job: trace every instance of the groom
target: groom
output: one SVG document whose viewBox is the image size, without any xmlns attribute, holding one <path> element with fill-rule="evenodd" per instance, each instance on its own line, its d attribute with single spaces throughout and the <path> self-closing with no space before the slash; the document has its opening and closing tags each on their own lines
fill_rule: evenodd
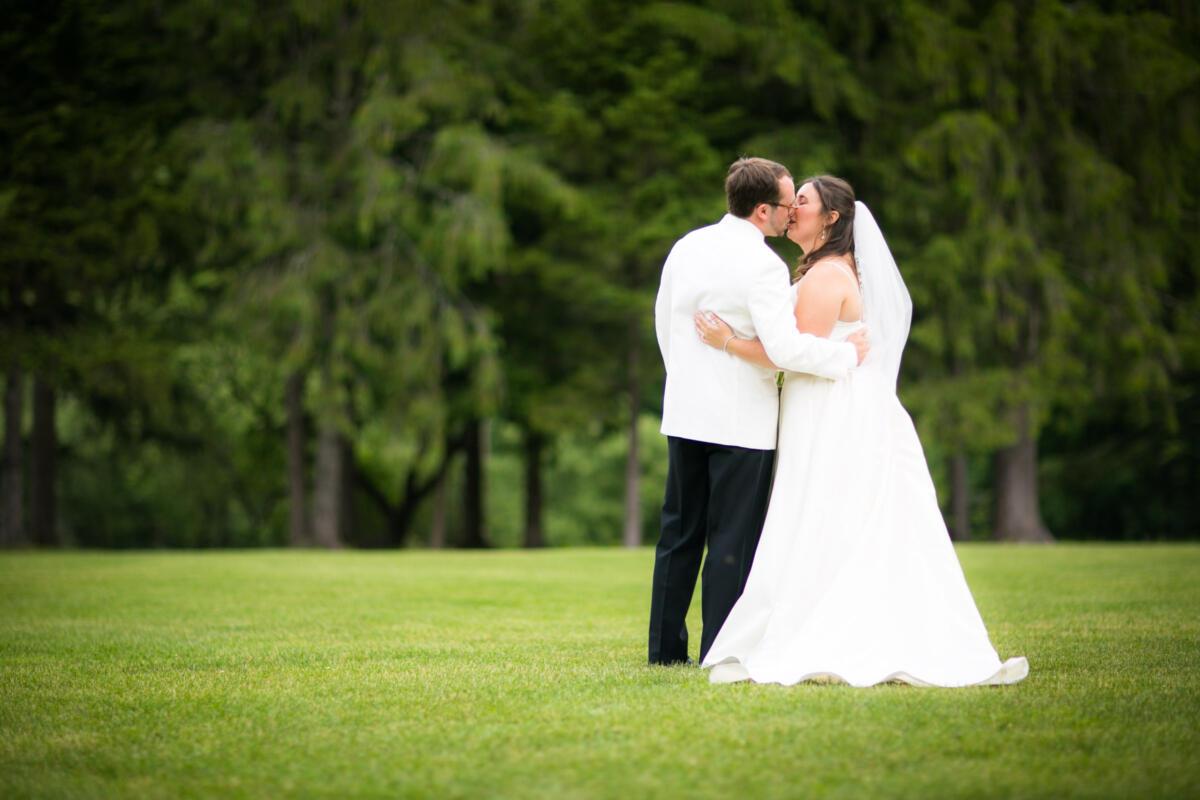
<svg viewBox="0 0 1200 800">
<path fill-rule="evenodd" d="M 784 236 L 797 198 L 793 178 L 781 164 L 761 158 L 742 158 L 730 165 L 725 184 L 729 212 L 718 223 L 690 232 L 675 244 L 664 265 L 655 308 L 656 333 L 667 373 L 661 433 L 668 437 L 668 475 L 653 577 L 649 637 L 650 664 L 684 663 L 689 659 L 686 619 L 706 543 L 709 551 L 703 565 L 701 662 L 745 585 L 766 514 L 775 452 L 779 397 L 775 373 L 707 347 L 695 334 L 693 315 L 700 309 L 715 312 L 743 338 L 759 338 L 772 362 L 783 369 L 831 378 L 843 377 L 864 358 L 868 348 L 864 332 L 840 344 L 797 331 L 786 264 L 765 244 L 764 236 Z"/>
</svg>

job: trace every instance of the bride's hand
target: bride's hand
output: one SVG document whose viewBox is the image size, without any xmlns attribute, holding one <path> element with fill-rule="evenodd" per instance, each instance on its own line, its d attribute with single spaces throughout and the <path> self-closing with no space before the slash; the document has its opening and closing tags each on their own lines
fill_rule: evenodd
<svg viewBox="0 0 1200 800">
<path fill-rule="evenodd" d="M 734 334 L 730 326 L 719 317 L 711 312 L 699 311 L 694 316 L 695 328 L 700 339 L 706 344 L 717 349 L 722 349 Z"/>
</svg>

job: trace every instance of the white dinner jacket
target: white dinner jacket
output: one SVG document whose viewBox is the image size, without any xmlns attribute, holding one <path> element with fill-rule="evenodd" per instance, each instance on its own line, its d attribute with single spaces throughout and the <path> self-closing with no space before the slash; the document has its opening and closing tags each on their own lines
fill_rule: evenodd
<svg viewBox="0 0 1200 800">
<path fill-rule="evenodd" d="M 766 243 L 762 232 L 748 220 L 727 214 L 718 223 L 692 231 L 676 242 L 665 262 L 655 306 L 656 334 L 666 370 L 662 434 L 704 442 L 767 450 L 776 448 L 778 393 L 774 372 L 705 345 L 695 331 L 693 316 L 698 309 L 712 311 L 728 323 L 739 337 L 760 339 L 771 361 L 783 369 L 834 379 L 845 377 L 858 361 L 854 345 L 800 333 L 796 328 L 788 268 Z"/>
</svg>

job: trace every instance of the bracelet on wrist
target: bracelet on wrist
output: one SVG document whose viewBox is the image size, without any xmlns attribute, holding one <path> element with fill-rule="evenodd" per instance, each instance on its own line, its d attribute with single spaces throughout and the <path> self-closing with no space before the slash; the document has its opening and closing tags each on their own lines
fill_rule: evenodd
<svg viewBox="0 0 1200 800">
<path fill-rule="evenodd" d="M 727 345 L 728 347 L 729 342 L 736 338 L 736 335 L 731 334 L 725 341 L 722 347 L 722 351 L 728 355 Z"/>
</svg>

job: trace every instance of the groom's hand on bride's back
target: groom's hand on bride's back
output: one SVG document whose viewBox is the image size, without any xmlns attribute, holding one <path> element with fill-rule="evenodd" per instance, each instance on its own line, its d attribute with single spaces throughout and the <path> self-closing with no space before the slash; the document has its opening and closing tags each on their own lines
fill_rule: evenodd
<svg viewBox="0 0 1200 800">
<path fill-rule="evenodd" d="M 858 366 L 862 364 L 869 350 L 869 340 L 868 331 L 865 327 L 850 335 L 846 340 L 855 346 L 857 354 L 857 360 Z"/>
</svg>

